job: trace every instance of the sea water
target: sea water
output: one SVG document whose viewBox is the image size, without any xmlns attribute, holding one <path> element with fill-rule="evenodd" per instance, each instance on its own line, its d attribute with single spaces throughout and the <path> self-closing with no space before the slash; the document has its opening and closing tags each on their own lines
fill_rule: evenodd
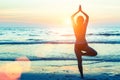
<svg viewBox="0 0 120 80">
<path fill-rule="evenodd" d="M 31 60 L 76 60 L 76 58 L 74 52 L 74 47 L 75 37 L 73 32 L 73 28 L 70 26 L 57 26 L 39 25 L 30 24 L 12 23 L 0 23 L 0 60 L 14 60 L 19 57 L 24 56 L 28 57 Z M 116 62 L 120 61 L 120 28 L 119 24 L 103 24 L 99 25 L 97 24 L 95 25 L 89 25 L 87 30 L 86 37 L 88 44 L 98 52 L 98 55 L 95 57 L 83 57 L 84 60 L 88 60 L 107 61 L 112 61 Z"/>
</svg>

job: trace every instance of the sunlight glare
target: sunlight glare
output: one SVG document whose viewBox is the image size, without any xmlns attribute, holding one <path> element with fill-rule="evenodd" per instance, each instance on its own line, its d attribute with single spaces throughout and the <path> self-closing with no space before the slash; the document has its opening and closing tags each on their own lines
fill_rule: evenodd
<svg viewBox="0 0 120 80">
<path fill-rule="evenodd" d="M 67 25 L 71 25 L 71 20 L 70 19 L 66 19 L 65 21 L 64 19 L 64 24 Z"/>
</svg>

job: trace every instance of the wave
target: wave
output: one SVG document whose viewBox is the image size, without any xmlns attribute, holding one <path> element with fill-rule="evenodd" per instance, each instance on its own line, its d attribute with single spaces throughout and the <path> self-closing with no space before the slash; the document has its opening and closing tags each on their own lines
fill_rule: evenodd
<svg viewBox="0 0 120 80">
<path fill-rule="evenodd" d="M 6 41 L 4 42 L 0 42 L 0 45 L 21 45 L 34 44 L 75 44 L 75 42 L 73 41 L 68 41 L 70 42 L 64 41 L 31 41 L 27 42 L 29 41 L 19 42 L 10 42 Z M 101 44 L 120 44 L 120 41 L 88 41 L 88 43 L 92 43 Z"/>
<path fill-rule="evenodd" d="M 120 36 L 120 33 L 89 33 L 86 35 L 91 36 Z M 63 35 L 60 36 L 66 36 L 68 37 L 69 36 L 74 36 L 74 34 L 67 34 Z"/>
<path fill-rule="evenodd" d="M 90 41 L 87 43 L 97 43 L 100 44 L 98 43 L 103 44 L 120 44 L 120 41 Z"/>
<path fill-rule="evenodd" d="M 64 42 L 50 41 L 46 41 L 40 42 L 36 42 L 32 41 L 34 42 L 0 42 L 0 45 L 21 45 L 34 44 L 75 44 L 75 42 Z M 88 41 L 88 43 L 92 43 L 101 44 L 120 44 L 120 41 Z"/>
<path fill-rule="evenodd" d="M 120 33 L 97 33 L 99 34 L 91 33 L 86 34 L 89 36 L 93 36 L 91 35 L 96 36 L 120 36 Z M 74 36 L 74 34 L 68 34 L 66 35 L 60 35 L 63 36 Z"/>
<path fill-rule="evenodd" d="M 112 59 L 102 58 L 90 58 L 92 59 L 88 58 L 83 58 L 83 61 L 94 61 L 107 62 L 120 62 L 120 59 L 119 58 L 115 59 L 117 58 L 113 59 L 115 58 Z M 76 58 L 34 58 L 36 59 L 32 58 L 29 58 L 30 61 L 42 61 L 40 60 L 49 61 L 54 61 L 54 60 L 56 61 L 59 60 L 57 61 L 62 60 L 76 60 Z M 15 61 L 15 59 L 13 58 L 0 58 L 0 61 Z"/>
<path fill-rule="evenodd" d="M 86 34 L 88 35 L 92 36 L 90 35 L 101 36 L 120 36 L 120 33 L 114 34 L 116 33 L 111 34 L 113 33 L 103 33 L 95 34 L 89 33 L 91 34 Z"/>
</svg>

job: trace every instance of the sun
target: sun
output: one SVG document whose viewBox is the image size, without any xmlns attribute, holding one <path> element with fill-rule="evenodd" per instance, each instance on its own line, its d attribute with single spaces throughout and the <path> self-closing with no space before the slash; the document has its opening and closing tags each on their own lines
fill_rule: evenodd
<svg viewBox="0 0 120 80">
<path fill-rule="evenodd" d="M 71 25 L 71 20 L 69 19 L 65 19 L 64 22 L 65 25 Z"/>
</svg>

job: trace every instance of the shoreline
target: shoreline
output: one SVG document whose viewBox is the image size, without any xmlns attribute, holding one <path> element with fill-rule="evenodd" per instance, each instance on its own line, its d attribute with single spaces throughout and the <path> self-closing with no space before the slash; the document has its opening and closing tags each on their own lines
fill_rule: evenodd
<svg viewBox="0 0 120 80">
<path fill-rule="evenodd" d="M 52 58 L 50 57 L 57 58 L 75 58 L 74 49 L 73 51 L 74 45 L 72 44 L 40 44 L 36 45 L 4 45 L 0 46 L 1 50 L 0 49 L 1 54 L 1 58 L 11 58 L 15 59 L 20 57 L 22 56 L 26 56 L 27 59 L 29 59 L 29 63 L 26 61 L 24 61 L 25 57 L 20 58 L 22 59 L 17 59 L 20 61 L 0 61 L 0 79 L 3 71 L 4 73 L 11 71 L 11 76 L 15 77 L 16 74 L 17 76 L 16 70 L 13 69 L 17 69 L 19 73 L 20 79 L 18 80 L 81 80 L 79 74 L 79 72 L 77 66 L 77 60 L 45 60 L 31 61 L 31 58 L 36 58 L 37 60 L 37 57 L 48 58 Z M 96 55 L 95 59 L 94 57 L 84 57 L 83 62 L 83 67 L 85 78 L 85 80 L 119 80 L 120 78 L 120 71 L 119 67 L 120 65 L 119 61 L 120 61 L 119 55 L 120 49 L 120 44 L 97 44 L 89 44 L 90 46 L 99 52 L 97 57 Z M 23 61 L 20 60 L 23 59 Z M 8 80 L 10 79 L 5 79 Z M 7 65 L 9 66 L 6 66 Z M 6 72 L 5 71 L 6 69 Z"/>
<path fill-rule="evenodd" d="M 1 65 L 7 64 L 11 64 L 10 65 L 9 67 L 13 67 L 13 63 L 14 65 L 14 66 L 18 65 L 19 62 L 24 68 L 24 71 L 22 72 L 21 73 L 20 79 L 18 80 L 81 80 L 77 66 L 77 61 L 57 61 L 53 60 L 55 61 L 28 61 L 31 63 L 29 63 L 26 61 L 21 63 L 21 61 L 18 61 L 18 63 L 15 63 L 13 62 L 15 61 L 6 62 Z M 116 62 L 106 62 L 90 61 L 83 61 L 83 68 L 85 79 L 83 80 L 117 80 L 115 79 L 119 80 L 120 78 L 120 68 L 119 70 L 120 63 Z M 15 75 L 14 69 L 13 70 L 13 71 Z"/>
<path fill-rule="evenodd" d="M 34 76 L 32 77 L 36 76 L 37 78 L 32 80 L 38 80 L 42 78 L 42 80 L 81 80 L 81 78 L 80 78 L 77 66 L 77 61 L 73 61 L 73 64 L 72 62 L 71 64 L 72 60 L 71 62 L 69 61 L 64 62 L 66 61 L 64 61 L 60 62 L 62 61 L 56 62 L 58 61 L 52 61 L 54 62 L 49 61 L 45 63 L 43 62 L 45 61 L 42 61 L 40 62 L 35 63 L 34 61 L 33 65 L 40 65 L 35 67 L 36 66 L 31 67 L 31 71 L 27 73 L 23 73 L 21 77 L 21 80 L 28 80 L 23 77 L 29 76 L 27 77 Z M 83 61 L 83 68 L 84 72 L 85 80 L 106 80 L 104 79 L 109 80 L 117 80 L 115 79 L 119 80 L 120 78 L 120 69 L 119 71 L 120 62 L 119 64 L 116 62 L 95 62 L 87 61 L 89 62 Z M 48 64 L 46 63 L 51 63 L 51 66 L 50 64 L 46 65 Z M 39 64 L 39 63 L 43 63 L 44 64 Z"/>
</svg>

